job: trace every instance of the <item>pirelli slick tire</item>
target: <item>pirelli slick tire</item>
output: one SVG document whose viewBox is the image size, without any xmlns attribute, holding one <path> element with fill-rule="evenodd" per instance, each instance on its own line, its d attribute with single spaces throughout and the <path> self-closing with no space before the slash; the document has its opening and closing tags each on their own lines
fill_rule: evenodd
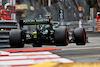
<svg viewBox="0 0 100 67">
<path fill-rule="evenodd" d="M 36 47 L 42 47 L 42 44 L 37 44 L 35 43 L 31 46 Z"/>
<path fill-rule="evenodd" d="M 86 43 L 86 33 L 84 28 L 76 28 L 74 31 L 74 35 L 76 44 L 79 45 L 85 45 Z"/>
<path fill-rule="evenodd" d="M 19 30 L 11 30 L 9 36 L 9 38 L 10 46 L 14 48 L 20 48 L 24 47 L 24 43 L 23 40 L 25 40 L 25 33 L 23 31 Z"/>
<path fill-rule="evenodd" d="M 68 45 L 68 32 L 66 27 L 64 26 L 59 27 L 61 28 L 56 28 L 54 32 L 54 42 L 56 45 L 57 46 L 64 46 Z"/>
</svg>

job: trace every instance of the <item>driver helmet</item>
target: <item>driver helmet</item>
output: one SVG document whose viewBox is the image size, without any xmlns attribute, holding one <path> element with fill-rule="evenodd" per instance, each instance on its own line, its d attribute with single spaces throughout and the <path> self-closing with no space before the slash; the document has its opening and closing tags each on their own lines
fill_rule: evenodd
<svg viewBox="0 0 100 67">
<path fill-rule="evenodd" d="M 11 7 L 10 9 L 7 9 L 8 6 L 12 6 L 11 5 L 10 3 L 6 3 L 4 7 L 6 7 L 4 8 L 8 10 L 6 11 L 11 11 Z"/>
<path fill-rule="evenodd" d="M 97 12 L 97 16 L 100 16 L 100 12 Z"/>
</svg>

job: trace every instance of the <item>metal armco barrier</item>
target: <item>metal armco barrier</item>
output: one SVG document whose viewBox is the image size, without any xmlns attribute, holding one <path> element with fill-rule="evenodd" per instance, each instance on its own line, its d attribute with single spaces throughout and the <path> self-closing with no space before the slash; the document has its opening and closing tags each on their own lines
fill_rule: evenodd
<svg viewBox="0 0 100 67">
<path fill-rule="evenodd" d="M 10 47 L 9 40 L 9 35 L 10 29 L 17 29 L 17 22 L 15 21 L 8 21 L 4 20 L 6 21 L 2 20 L 0 22 L 0 47 Z"/>
</svg>

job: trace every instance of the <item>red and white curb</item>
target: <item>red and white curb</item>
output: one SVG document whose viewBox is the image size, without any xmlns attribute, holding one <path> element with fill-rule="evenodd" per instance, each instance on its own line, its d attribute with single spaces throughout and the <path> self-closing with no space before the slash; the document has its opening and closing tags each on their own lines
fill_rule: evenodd
<svg viewBox="0 0 100 67">
<path fill-rule="evenodd" d="M 64 58 L 61 57 L 57 55 L 47 51 L 43 52 L 31 52 L 17 53 L 12 53 L 1 51 L 0 52 L 1 56 L 0 54 L 0 67 L 24 67 L 22 66 L 27 67 L 30 65 L 41 63 L 46 62 L 55 62 L 68 63 L 74 63 L 74 61 Z"/>
</svg>

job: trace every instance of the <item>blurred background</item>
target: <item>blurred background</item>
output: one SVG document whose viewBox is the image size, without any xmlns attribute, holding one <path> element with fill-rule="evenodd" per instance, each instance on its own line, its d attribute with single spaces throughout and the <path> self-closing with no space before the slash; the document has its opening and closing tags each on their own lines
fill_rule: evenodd
<svg viewBox="0 0 100 67">
<path fill-rule="evenodd" d="M 83 7 L 84 19 L 85 20 L 89 19 L 90 14 L 89 7 L 90 9 L 89 4 L 88 6 L 85 0 L 50 0 L 51 1 L 49 4 L 49 0 L 25 0 L 21 1 L 22 0 L 17 0 L 17 3 L 20 4 L 27 4 L 28 6 L 27 17 L 25 18 L 29 19 L 33 19 L 38 18 L 39 14 L 42 14 L 43 17 L 45 17 L 45 15 L 50 14 L 52 15 L 53 20 L 58 21 L 59 21 L 59 10 L 62 9 L 64 10 L 64 20 L 65 22 L 70 21 L 75 21 L 79 20 L 79 13 L 78 6 L 82 6 Z M 32 8 L 29 8 L 30 7 Z"/>
<path fill-rule="evenodd" d="M 68 28 L 72 28 L 68 30 L 73 30 L 73 27 L 75 30 L 76 26 L 77 28 L 79 23 L 80 17 L 80 13 L 78 7 L 82 6 L 80 7 L 82 7 L 82 13 L 81 11 L 82 19 L 81 17 L 82 21 L 82 25 L 86 30 L 87 31 L 92 31 L 97 32 L 97 22 L 96 20 L 97 12 L 100 11 L 99 6 L 100 6 L 99 2 L 100 4 L 100 1 L 98 0 L 16 0 L 16 13 L 17 17 L 16 17 L 18 22 L 22 19 L 32 19 L 45 18 L 45 15 L 52 15 L 53 21 L 62 22 L 64 22 L 64 26 L 65 24 Z M 59 10 L 63 10 L 63 17 L 61 20 L 60 18 L 59 14 L 60 16 L 60 14 Z M 5 2 L 9 2 L 11 0 L 4 0 L 2 4 L 3 4 L 4 6 Z M 26 28 L 27 30 L 27 28 L 31 29 L 34 27 L 32 26 Z"/>
</svg>

